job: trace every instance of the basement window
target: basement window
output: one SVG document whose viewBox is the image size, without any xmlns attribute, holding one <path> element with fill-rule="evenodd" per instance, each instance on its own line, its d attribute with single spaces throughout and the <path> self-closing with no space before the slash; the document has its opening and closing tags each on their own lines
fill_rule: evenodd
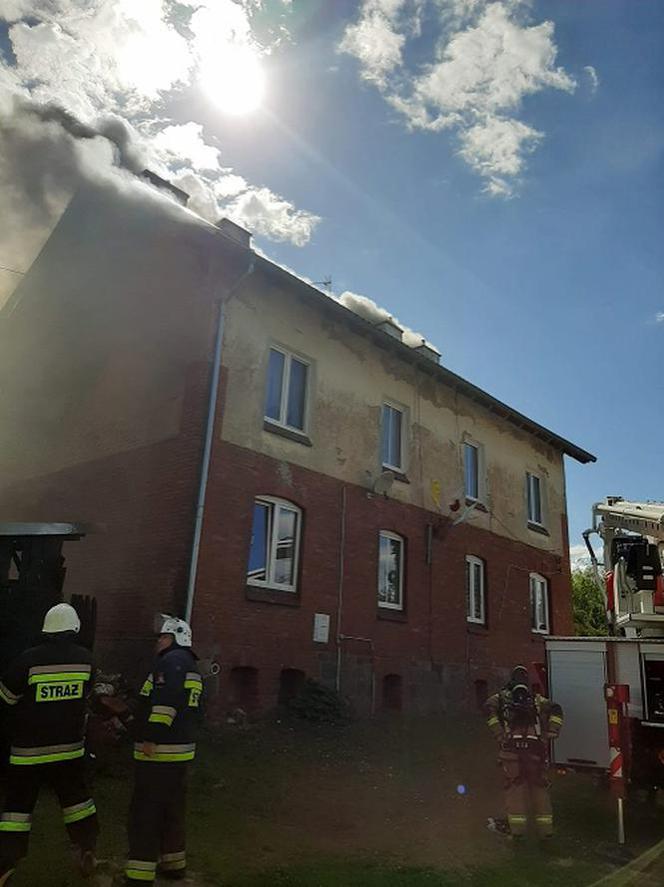
<svg viewBox="0 0 664 887">
<path fill-rule="evenodd" d="M 386 531 L 380 531 L 379 536 L 378 592 L 378 607 L 395 610 L 403 610 L 404 592 L 404 562 L 405 540 L 399 535 Z"/>
<path fill-rule="evenodd" d="M 254 502 L 252 529 L 247 577 L 247 583 L 253 586 L 277 589 L 282 591 L 295 592 L 297 583 L 301 519 L 301 510 L 290 502 L 270 497 L 259 497 Z"/>
<path fill-rule="evenodd" d="M 531 573 L 529 577 L 530 591 L 531 623 L 531 628 L 533 632 L 543 634 L 548 634 L 550 630 L 549 609 L 549 602 L 548 583 L 545 577 L 535 573 Z"/>
<path fill-rule="evenodd" d="M 285 428 L 303 432 L 306 424 L 307 391 L 310 365 L 303 359 L 277 347 L 271 347 L 269 352 L 267 388 L 265 411 L 265 419 Z"/>
<path fill-rule="evenodd" d="M 470 555 L 465 558 L 466 616 L 468 622 L 482 625 L 486 625 L 485 580 L 485 565 L 483 560 L 475 556 Z"/>
</svg>

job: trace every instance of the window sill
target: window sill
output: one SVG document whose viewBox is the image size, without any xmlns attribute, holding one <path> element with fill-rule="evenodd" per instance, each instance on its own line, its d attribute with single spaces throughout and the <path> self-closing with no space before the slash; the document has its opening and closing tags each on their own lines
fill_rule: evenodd
<svg viewBox="0 0 664 887">
<path fill-rule="evenodd" d="M 466 506 L 474 506 L 474 510 L 486 513 L 488 513 L 489 509 L 484 503 L 479 500 L 474 499 L 470 497 L 466 497 L 465 502 Z"/>
<path fill-rule="evenodd" d="M 401 622 L 407 622 L 407 614 L 402 610 L 391 609 L 389 608 L 377 607 L 377 618 L 388 621 Z"/>
<path fill-rule="evenodd" d="M 293 607 L 300 607 L 300 598 L 298 592 L 291 592 L 273 588 L 248 585 L 246 585 L 245 596 L 247 600 Z"/>
<path fill-rule="evenodd" d="M 543 525 L 528 521 L 527 525 L 528 529 L 532 531 L 541 535 L 548 536 L 550 535 L 549 532 Z"/>
<path fill-rule="evenodd" d="M 400 482 L 406 484 L 410 484 L 410 481 L 406 474 L 400 470 L 388 465 L 382 464 L 382 471 L 386 472 L 389 471 L 393 476 L 395 481 Z"/>
<path fill-rule="evenodd" d="M 475 623 L 467 621 L 467 633 L 482 636 L 488 636 L 489 630 L 486 624 Z"/>
<path fill-rule="evenodd" d="M 286 428 L 267 419 L 264 419 L 263 430 L 270 433 L 283 437 L 287 439 L 305 446 L 312 447 L 313 445 L 311 439 L 304 432 L 300 432 Z"/>
</svg>

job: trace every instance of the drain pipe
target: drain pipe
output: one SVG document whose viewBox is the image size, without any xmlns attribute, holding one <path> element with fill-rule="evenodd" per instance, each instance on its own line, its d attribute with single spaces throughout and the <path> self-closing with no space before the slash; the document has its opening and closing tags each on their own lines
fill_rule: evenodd
<svg viewBox="0 0 664 887">
<path fill-rule="evenodd" d="M 346 515 L 347 492 L 345 484 L 342 489 L 340 525 L 339 570 L 338 591 L 337 614 L 336 626 L 337 644 L 336 679 L 335 684 L 336 692 L 340 694 L 341 684 L 342 654 L 342 637 L 341 633 L 343 608 L 344 575 L 345 557 Z"/>
<path fill-rule="evenodd" d="M 219 314 L 215 343 L 213 363 L 209 394 L 205 438 L 197 503 L 186 597 L 185 620 L 190 623 L 193 608 L 206 494 L 216 415 L 221 364 L 222 348 L 226 315 L 226 304 L 245 280 L 253 273 L 255 266 L 255 256 L 252 252 L 248 267 L 231 287 L 226 292 L 220 301 Z"/>
</svg>

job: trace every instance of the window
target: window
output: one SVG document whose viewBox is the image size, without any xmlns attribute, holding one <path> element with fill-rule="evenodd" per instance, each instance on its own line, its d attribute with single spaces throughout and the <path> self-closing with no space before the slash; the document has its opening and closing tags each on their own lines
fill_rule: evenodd
<svg viewBox="0 0 664 887">
<path fill-rule="evenodd" d="M 404 466 L 403 455 L 403 443 L 404 411 L 392 405 L 384 403 L 382 408 L 381 451 L 382 464 L 385 468 L 403 471 Z"/>
<path fill-rule="evenodd" d="M 477 500 L 481 500 L 481 485 L 480 481 L 481 473 L 481 449 L 479 445 L 468 441 L 464 443 L 464 485 L 466 498 Z"/>
<path fill-rule="evenodd" d="M 283 500 L 262 497 L 255 500 L 247 579 L 249 585 L 264 586 L 291 592 L 296 591 L 301 517 L 301 512 L 297 507 Z"/>
<path fill-rule="evenodd" d="M 531 627 L 533 632 L 545 634 L 549 634 L 549 616 L 548 583 L 546 579 L 540 575 L 532 573 L 530 578 Z"/>
<path fill-rule="evenodd" d="M 403 538 L 395 534 L 382 530 L 379 534 L 378 603 L 378 607 L 397 610 L 403 610 L 404 562 L 404 550 L 405 542 Z"/>
<path fill-rule="evenodd" d="M 302 359 L 282 350 L 272 347 L 269 354 L 267 391 L 265 411 L 265 418 L 282 426 L 299 431 L 304 431 L 306 418 L 306 403 L 309 365 Z"/>
<path fill-rule="evenodd" d="M 526 473 L 528 522 L 543 526 L 542 490 L 541 479 L 536 474 Z"/>
<path fill-rule="evenodd" d="M 468 622 L 479 624 L 485 624 L 485 568 L 484 561 L 474 556 L 466 556 L 466 613 Z"/>
</svg>

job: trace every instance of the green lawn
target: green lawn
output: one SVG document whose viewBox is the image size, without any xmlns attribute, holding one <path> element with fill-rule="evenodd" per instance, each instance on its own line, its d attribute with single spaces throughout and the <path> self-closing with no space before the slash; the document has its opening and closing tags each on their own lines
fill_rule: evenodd
<svg viewBox="0 0 664 887">
<path fill-rule="evenodd" d="M 556 776 L 553 789 L 559 833 L 544 855 L 534 842 L 518 847 L 485 829 L 486 817 L 501 813 L 501 779 L 492 746 L 480 723 L 454 726 L 443 720 L 393 721 L 322 729 L 285 721 L 205 739 L 191 774 L 189 805 L 189 856 L 195 885 L 228 885 L 232 887 L 431 887 L 540 887 L 583 887 L 613 871 L 605 852 L 614 838 L 613 806 L 606 790 L 588 776 Z M 60 814 L 53 799 L 44 797 L 37 808 L 30 857 L 19 867 L 15 887 L 73 887 L 82 883 L 71 874 Z M 115 750 L 99 763 L 93 791 L 103 825 L 99 853 L 117 869 L 125 851 L 125 818 L 131 781 L 130 748 Z M 664 835 L 660 813 L 643 806 L 628 810 L 628 836 L 637 854 Z M 108 877 L 100 876 L 99 887 L 108 883 Z"/>
</svg>

